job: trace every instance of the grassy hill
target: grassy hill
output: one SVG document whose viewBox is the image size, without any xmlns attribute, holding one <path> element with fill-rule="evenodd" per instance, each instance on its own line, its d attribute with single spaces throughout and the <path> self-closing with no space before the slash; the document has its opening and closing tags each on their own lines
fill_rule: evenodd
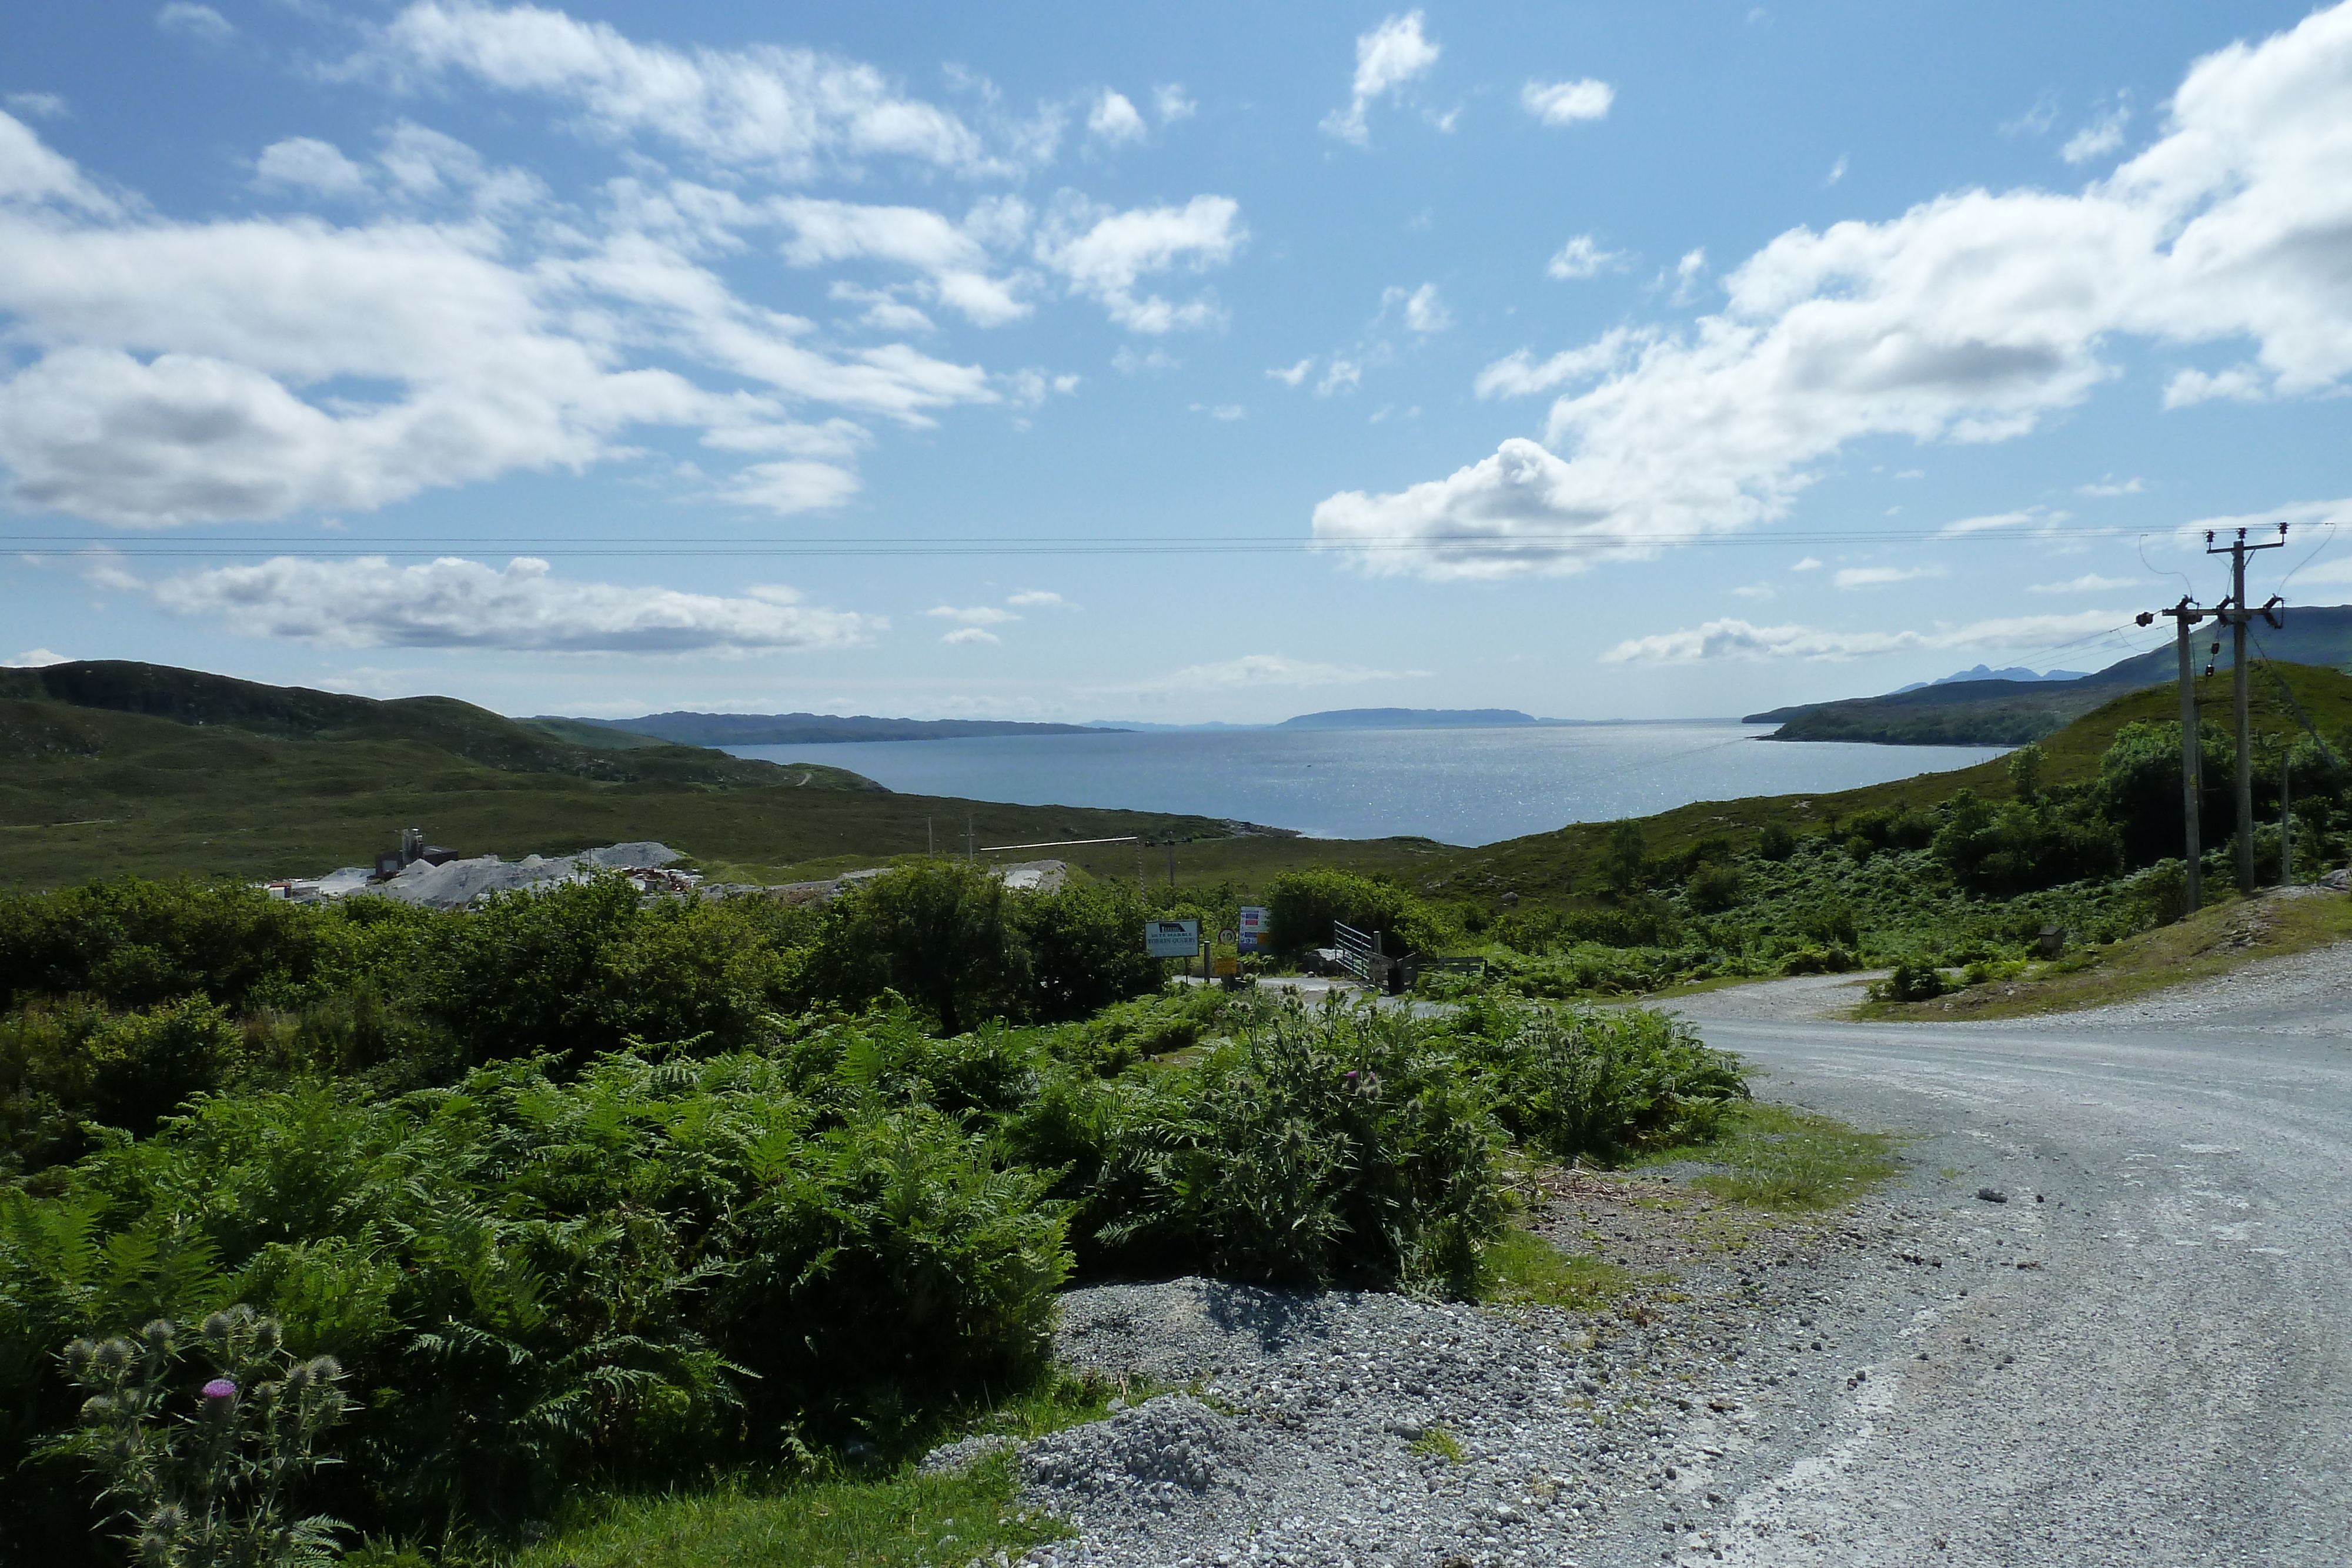
<svg viewBox="0 0 2352 1568">
<path fill-rule="evenodd" d="M 2177 682 L 2178 651 L 2170 643 L 2073 682 L 2025 683 L 1993 680 L 1950 683 L 1869 697 L 1789 706 L 1748 716 L 1746 722 L 1780 724 L 1773 740 L 1937 745 L 2019 745 L 2041 739 L 2112 699 L 2116 692 Z M 2249 643 L 2253 657 L 2336 668 L 2352 664 L 2352 607 L 2309 607 L 2286 610 L 2282 630 L 2256 622 Z M 2193 652 L 2200 670 L 2211 658 L 2220 675 L 2232 668 L 2231 639 L 2210 625 L 2200 628 Z"/>
<path fill-rule="evenodd" d="M 52 886 L 121 873 L 306 874 L 368 861 L 410 824 L 467 853 L 557 852 L 626 839 L 657 838 L 700 858 L 715 871 L 777 880 L 812 863 L 822 870 L 925 850 L 929 818 L 942 849 L 961 841 L 968 815 L 981 843 L 1139 833 L 1175 841 L 1223 837 L 1222 823 L 1176 815 L 987 805 L 892 794 L 853 772 L 807 763 L 781 766 L 659 741 L 622 749 L 578 745 L 449 697 L 384 702 L 120 661 L 0 671 L 0 888 Z"/>
<path fill-rule="evenodd" d="M 1815 831 L 1861 812 L 1930 806 L 1966 788 L 1989 800 L 2004 800 L 2012 795 L 2006 759 L 1997 758 L 1969 768 L 1832 793 L 1694 803 L 1639 821 L 1653 855 L 1672 856 L 1710 838 L 1724 838 L 1736 849 L 1750 849 L 1765 826 L 1776 822 L 1797 832 Z M 1593 822 L 1463 852 L 1431 861 L 1419 883 L 1424 892 L 1492 901 L 1507 891 L 1535 903 L 1562 904 L 1597 886 L 1592 872 L 1612 824 Z M 2284 684 L 2331 745 L 2352 727 L 2352 677 L 2337 670 L 2294 664 L 2258 664 L 2252 669 L 2250 717 L 2257 737 L 2301 735 L 2301 725 L 2279 693 Z M 2168 721 L 2179 717 L 2177 685 L 2165 685 L 2111 695 L 2096 707 L 2039 740 L 2046 758 L 2044 779 L 2052 786 L 2095 778 L 2100 758 L 2123 726 L 2135 720 Z M 2208 722 L 2229 723 L 2231 683 L 2226 671 L 2198 681 L 2197 699 Z"/>
</svg>

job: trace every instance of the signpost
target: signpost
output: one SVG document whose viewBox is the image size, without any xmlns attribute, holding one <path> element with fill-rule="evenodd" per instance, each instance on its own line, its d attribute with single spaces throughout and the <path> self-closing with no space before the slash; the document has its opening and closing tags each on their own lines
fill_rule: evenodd
<svg viewBox="0 0 2352 1568">
<path fill-rule="evenodd" d="M 1152 920 L 1144 922 L 1144 939 L 1148 956 L 1157 958 L 1177 957 L 1191 960 L 1200 956 L 1199 921 L 1189 920 Z"/>
<path fill-rule="evenodd" d="M 1267 909 L 1255 906 L 1245 906 L 1239 909 L 1236 944 L 1240 953 L 1250 954 L 1265 950 L 1264 941 L 1268 930 Z"/>
</svg>

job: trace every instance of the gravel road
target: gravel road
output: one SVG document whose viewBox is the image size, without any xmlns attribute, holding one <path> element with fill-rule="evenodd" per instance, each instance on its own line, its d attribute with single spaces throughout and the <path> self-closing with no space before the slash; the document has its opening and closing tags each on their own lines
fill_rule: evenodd
<svg viewBox="0 0 2352 1568">
<path fill-rule="evenodd" d="M 1845 1216 L 1724 1235 L 1722 1217 L 1670 1182 L 1586 1184 L 1554 1195 L 1545 1223 L 1572 1247 L 1673 1269 L 1675 1282 L 1601 1317 L 1498 1312 L 1381 1296 L 1291 1296 L 1192 1281 L 1071 1291 L 1059 1349 L 1071 1363 L 1190 1387 L 1031 1445 L 1022 1460 L 1029 1497 L 1076 1521 L 1077 1538 L 1031 1554 L 1055 1567 L 1268 1563 L 1440 1565 L 1702 1563 L 1881 1565 L 2339 1565 L 2352 1561 L 2352 945 L 2260 965 L 2202 992 L 2031 1023 L 1862 1025 L 1817 1021 L 1843 977 L 1782 982 L 1687 998 L 1674 1005 L 1761 1070 L 1758 1092 L 1905 1135 L 1908 1176 Z"/>
</svg>

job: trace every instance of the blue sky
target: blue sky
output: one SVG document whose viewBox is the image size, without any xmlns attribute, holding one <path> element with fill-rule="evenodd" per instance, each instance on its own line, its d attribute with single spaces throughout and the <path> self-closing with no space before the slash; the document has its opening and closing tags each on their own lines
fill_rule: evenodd
<svg viewBox="0 0 2352 1568">
<path fill-rule="evenodd" d="M 2195 532 L 2219 517 L 2296 525 L 2259 587 L 2319 604 L 2352 600 L 2345 391 L 2352 349 L 2352 7 L 2157 5 L 1261 7 L 367 4 L 178 2 L 24 9 L 0 66 L 0 466 L 8 513 L 3 655 L 142 658 L 373 695 L 446 692 L 513 713 L 716 709 L 1248 722 L 1336 706 L 1499 706 L 1568 717 L 1698 716 L 1890 687 L 1981 662 L 2094 668 L 2148 643 L 2132 612 L 2221 588 Z"/>
</svg>

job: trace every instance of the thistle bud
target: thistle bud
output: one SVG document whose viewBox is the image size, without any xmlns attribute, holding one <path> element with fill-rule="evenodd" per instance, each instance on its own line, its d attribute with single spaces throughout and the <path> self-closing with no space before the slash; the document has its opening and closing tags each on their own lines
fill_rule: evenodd
<svg viewBox="0 0 2352 1568">
<path fill-rule="evenodd" d="M 68 1365 L 78 1375 L 86 1372 L 90 1366 L 97 1346 L 88 1339 L 78 1338 L 68 1344 L 63 1354 Z"/>
<path fill-rule="evenodd" d="M 206 1340 L 218 1342 L 226 1338 L 233 1327 L 233 1320 L 228 1312 L 216 1311 L 205 1319 L 200 1331 Z"/>
<path fill-rule="evenodd" d="M 141 1337 L 152 1348 L 162 1350 L 169 1347 L 176 1336 L 177 1327 L 168 1320 L 159 1318 L 149 1322 L 140 1330 Z"/>
<path fill-rule="evenodd" d="M 272 1318 L 263 1317 L 255 1324 L 254 1342 L 257 1351 L 264 1354 L 275 1354 L 280 1344 L 280 1324 Z"/>
<path fill-rule="evenodd" d="M 138 1545 L 141 1563 L 158 1568 L 167 1568 L 173 1556 L 173 1543 L 170 1538 L 159 1532 L 151 1531 L 141 1536 Z"/>
<path fill-rule="evenodd" d="M 110 1338 L 95 1347 L 91 1356 L 96 1365 L 105 1372 L 117 1372 L 128 1366 L 132 1359 L 133 1352 L 128 1343 L 119 1338 Z"/>
</svg>

